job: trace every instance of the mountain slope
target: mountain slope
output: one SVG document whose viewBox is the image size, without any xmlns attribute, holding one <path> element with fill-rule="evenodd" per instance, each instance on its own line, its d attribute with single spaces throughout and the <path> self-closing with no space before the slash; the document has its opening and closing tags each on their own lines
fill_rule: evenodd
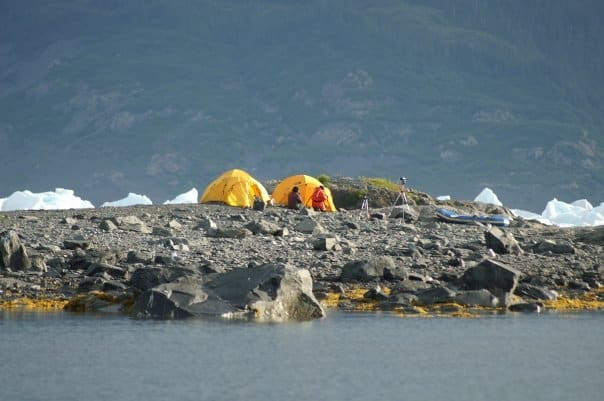
<svg viewBox="0 0 604 401">
<path fill-rule="evenodd" d="M 0 152 L 6 168 L 2 181 L 2 194 L 21 189 L 45 190 L 64 185 L 96 203 L 121 197 L 128 191 L 142 192 L 159 202 L 193 186 L 201 189 L 225 168 L 242 167 L 261 179 L 276 178 L 292 173 L 408 177 L 410 184 L 437 195 L 446 193 L 461 198 L 473 197 L 484 186 L 491 186 L 508 205 L 535 209 L 556 194 L 565 200 L 588 196 L 593 201 L 604 200 L 603 170 L 604 48 L 600 40 L 604 7 L 599 1 L 497 2 L 455 1 L 320 1 L 302 2 L 266 1 L 118 1 L 3 2 L 0 11 Z"/>
</svg>

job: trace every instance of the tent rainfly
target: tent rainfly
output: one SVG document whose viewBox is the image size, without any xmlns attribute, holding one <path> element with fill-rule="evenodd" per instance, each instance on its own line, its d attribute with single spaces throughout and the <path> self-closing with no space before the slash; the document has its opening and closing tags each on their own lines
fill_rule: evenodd
<svg viewBox="0 0 604 401">
<path fill-rule="evenodd" d="M 275 205 L 287 206 L 288 200 L 288 196 L 294 186 L 298 186 L 301 197 L 306 208 L 312 207 L 312 201 L 311 197 L 314 189 L 320 185 L 322 185 L 320 181 L 313 177 L 306 175 L 293 175 L 282 180 L 275 188 L 273 192 L 273 198 Z M 329 188 L 325 187 L 325 192 L 328 197 L 328 199 L 325 210 L 333 212 L 337 210 L 335 206 L 331 192 Z"/>
<path fill-rule="evenodd" d="M 208 185 L 204 191 L 200 199 L 200 203 L 207 203 L 220 202 L 231 206 L 252 208 L 256 198 L 260 198 L 263 202 L 268 202 L 270 197 L 267 191 L 261 183 L 253 178 L 249 173 L 239 169 L 232 169 L 222 174 Z"/>
</svg>

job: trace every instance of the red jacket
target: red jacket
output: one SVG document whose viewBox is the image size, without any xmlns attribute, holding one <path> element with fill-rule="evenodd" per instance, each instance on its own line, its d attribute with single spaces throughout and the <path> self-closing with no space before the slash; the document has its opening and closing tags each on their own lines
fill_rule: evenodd
<svg viewBox="0 0 604 401">
<path fill-rule="evenodd" d="M 325 211 L 326 210 L 325 203 L 324 203 L 328 198 L 329 197 L 325 194 L 324 190 L 319 187 L 317 187 L 314 191 L 311 197 L 312 201 L 312 207 L 315 208 Z"/>
</svg>

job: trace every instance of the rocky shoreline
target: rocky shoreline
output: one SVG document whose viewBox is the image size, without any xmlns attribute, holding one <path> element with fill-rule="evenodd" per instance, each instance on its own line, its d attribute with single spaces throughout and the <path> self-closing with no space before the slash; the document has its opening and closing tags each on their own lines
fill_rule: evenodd
<svg viewBox="0 0 604 401">
<path fill-rule="evenodd" d="M 293 319 L 305 320 L 324 316 L 332 307 L 344 310 L 386 310 L 410 316 L 422 315 L 471 316 L 476 314 L 521 311 L 604 309 L 604 267 L 603 263 L 604 227 L 582 228 L 559 228 L 515 218 L 508 228 L 440 222 L 434 214 L 437 207 L 446 207 L 468 213 L 511 213 L 505 208 L 471 202 L 439 201 L 417 191 L 408 206 L 381 206 L 397 195 L 386 191 L 382 200 L 366 211 L 351 208 L 333 213 L 317 213 L 311 210 L 294 211 L 270 206 L 263 210 L 242 209 L 219 205 L 185 204 L 66 210 L 1 212 L 0 219 L 0 309 L 29 307 L 114 312 L 138 318 L 174 318 L 196 316 L 212 316 L 279 321 Z"/>
</svg>

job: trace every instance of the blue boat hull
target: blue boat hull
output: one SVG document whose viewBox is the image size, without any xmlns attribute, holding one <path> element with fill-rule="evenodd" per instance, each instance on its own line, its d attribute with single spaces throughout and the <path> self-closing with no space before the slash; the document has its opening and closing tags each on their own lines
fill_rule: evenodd
<svg viewBox="0 0 604 401">
<path fill-rule="evenodd" d="M 497 226 L 509 226 L 510 222 L 509 218 L 505 216 L 499 215 L 469 215 L 459 214 L 453 211 L 447 209 L 439 208 L 436 211 L 436 216 L 440 219 L 444 221 L 455 223 L 468 224 L 473 224 L 477 222 L 484 224 L 489 224 Z"/>
</svg>

